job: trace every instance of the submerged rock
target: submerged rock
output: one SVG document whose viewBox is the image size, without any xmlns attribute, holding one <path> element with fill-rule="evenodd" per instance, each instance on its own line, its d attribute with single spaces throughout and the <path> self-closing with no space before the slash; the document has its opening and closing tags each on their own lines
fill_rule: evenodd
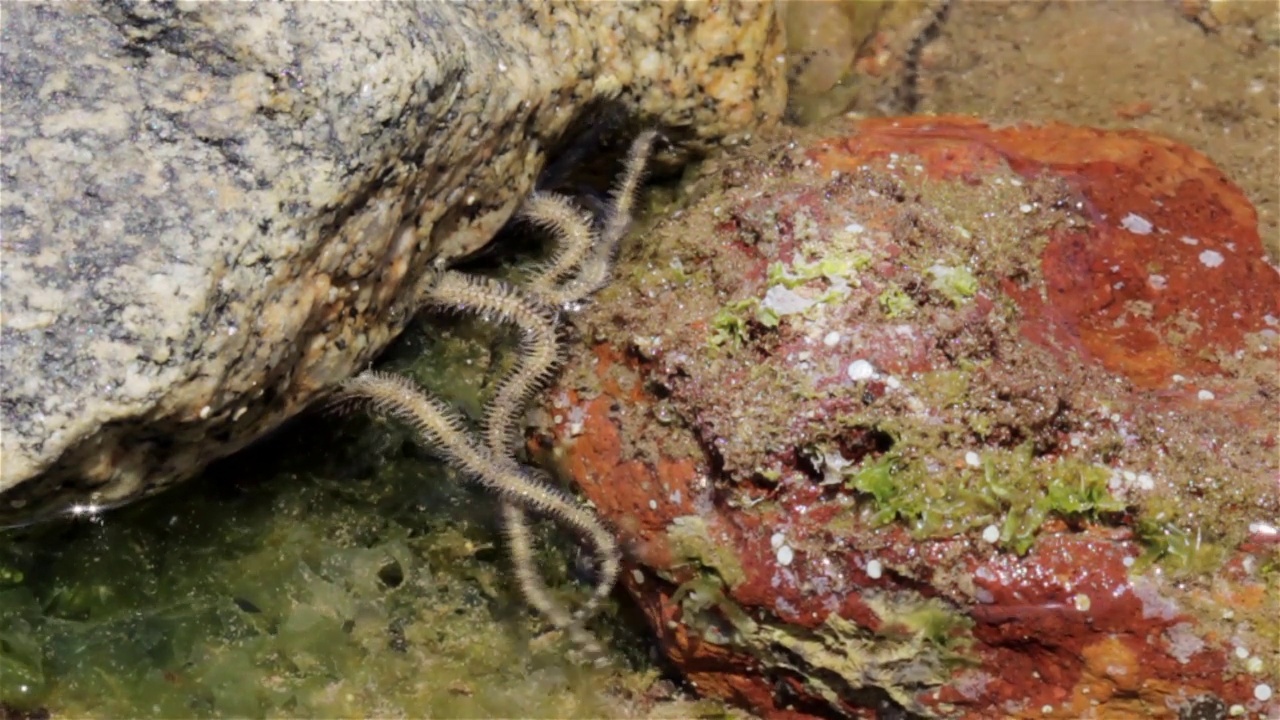
<svg viewBox="0 0 1280 720">
<path fill-rule="evenodd" d="M 578 321 L 592 351 L 574 360 L 546 400 L 550 418 L 545 445 L 631 549 L 625 585 L 644 610 L 671 661 L 704 693 L 732 700 L 768 717 L 865 715 L 894 708 L 932 717 L 1177 717 L 1215 708 L 1254 716 L 1277 712 L 1274 658 L 1280 470 L 1277 459 L 1280 274 L 1264 257 L 1251 204 L 1202 154 L 1159 136 L 1062 126 L 993 128 L 963 117 L 864 121 L 775 137 L 703 170 L 687 203 L 642 234 L 617 271 L 618 279 Z"/>
<path fill-rule="evenodd" d="M 4 245 L 2 359 L 3 471 L 0 475 L 0 522 L 24 522 L 48 513 L 97 508 L 150 494 L 264 434 L 373 357 L 405 324 L 403 305 L 430 259 L 460 256 L 485 244 L 511 215 L 568 129 L 605 103 L 668 130 L 683 150 L 714 146 L 780 116 L 785 100 L 780 33 L 770 4 L 455 4 L 155 5 L 125 2 L 106 5 L 16 5 L 6 9 L 0 42 L 5 108 L 0 154 L 5 190 L 0 212 Z"/>
</svg>

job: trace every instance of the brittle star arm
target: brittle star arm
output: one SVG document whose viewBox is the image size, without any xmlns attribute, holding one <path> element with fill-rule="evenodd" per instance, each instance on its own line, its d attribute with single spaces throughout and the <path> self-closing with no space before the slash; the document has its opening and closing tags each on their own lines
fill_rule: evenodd
<svg viewBox="0 0 1280 720">
<path fill-rule="evenodd" d="M 515 464 L 518 418 L 537 389 L 549 380 L 559 359 L 554 311 L 513 287 L 496 280 L 445 271 L 425 299 L 426 304 L 471 311 L 516 325 L 521 333 L 521 344 L 516 368 L 500 382 L 484 413 L 485 448 L 493 458 Z M 620 567 L 620 556 L 615 543 L 608 546 L 595 542 L 599 575 L 594 593 L 572 617 L 556 603 L 534 568 L 532 557 L 532 540 L 523 508 L 511 499 L 503 497 L 503 513 L 517 579 L 527 600 L 557 626 L 566 629 L 582 643 L 582 632 L 574 626 L 592 616 L 613 589 Z M 593 513 L 575 505 L 572 512 L 564 510 L 554 516 L 589 539 L 598 535 L 610 535 Z"/>
<path fill-rule="evenodd" d="M 532 508 L 563 523 L 593 545 L 602 560 L 600 585 L 607 589 L 597 588 L 597 593 L 607 596 L 617 575 L 619 551 L 613 534 L 567 494 L 530 476 L 527 471 L 507 458 L 492 456 L 489 451 L 473 442 L 463 417 L 454 409 L 440 400 L 425 393 L 410 379 L 390 373 L 368 371 L 342 383 L 337 399 L 363 401 L 374 412 L 398 419 L 413 428 L 424 442 L 438 449 L 442 456 L 465 474 L 496 492 L 503 498 L 522 507 Z"/>
<path fill-rule="evenodd" d="M 606 284 L 611 273 L 620 243 L 630 225 L 637 191 L 644 177 L 645 166 L 657 136 L 654 130 L 646 130 L 632 142 L 621 178 L 611 191 L 611 202 L 607 211 L 603 228 L 598 235 L 591 230 L 592 222 L 590 216 L 563 203 L 554 206 L 538 201 L 524 210 L 522 215 L 555 232 L 561 247 L 553 258 L 528 284 L 528 289 L 549 305 L 560 307 L 583 300 Z M 561 286 L 556 284 L 569 273 L 565 261 L 574 257 L 581 258 L 577 273 Z"/>
<path fill-rule="evenodd" d="M 378 411 L 405 421 L 428 443 L 437 446 L 449 462 L 499 493 L 516 573 L 526 599 L 585 649 L 598 651 L 598 646 L 581 625 L 599 607 L 614 587 L 621 563 L 616 541 L 595 515 L 521 466 L 516 459 L 514 445 L 518 416 L 535 391 L 549 379 L 558 359 L 555 307 L 581 300 L 606 283 L 617 248 L 630 220 L 631 208 L 655 134 L 646 131 L 633 143 L 622 179 L 615 188 L 602 233 L 593 233 L 590 216 L 576 210 L 568 201 L 553 195 L 536 195 L 521 214 L 555 234 L 560 248 L 533 279 L 530 295 L 497 281 L 440 269 L 426 278 L 421 304 L 474 312 L 517 325 L 522 331 L 518 368 L 502 381 L 485 411 L 485 441 L 482 448 L 471 439 L 462 417 L 448 405 L 428 395 L 407 379 L 384 373 L 364 373 L 343 385 L 337 400 L 362 400 Z M 526 508 L 537 509 L 564 523 L 595 547 L 600 576 L 591 598 L 572 616 L 551 597 L 534 564 Z M 561 287 L 558 281 L 573 273 L 577 273 Z"/>
<path fill-rule="evenodd" d="M 536 266 L 525 289 L 538 294 L 548 305 L 559 306 L 572 300 L 566 292 L 562 294 L 557 286 L 564 279 L 579 270 L 597 243 L 598 237 L 592 226 L 591 217 L 578 207 L 567 197 L 549 192 L 538 192 L 531 196 L 520 209 L 519 217 L 538 228 L 549 232 L 556 240 L 556 246 L 549 261 Z"/>
<path fill-rule="evenodd" d="M 581 610 L 575 614 L 571 614 L 554 599 L 538 572 L 533 553 L 534 542 L 525 510 L 519 505 L 504 499 L 501 503 L 503 525 L 516 578 L 526 601 L 551 622 L 553 626 L 566 632 L 573 643 L 590 656 L 603 656 L 603 650 L 597 641 L 583 626 L 585 619 Z"/>
<path fill-rule="evenodd" d="M 412 313 L 426 305 L 438 310 L 469 312 L 486 319 L 512 323 L 521 329 L 521 349 L 516 370 L 502 382 L 485 409 L 483 442 L 478 447 L 496 462 L 503 462 L 519 474 L 526 471 L 516 459 L 515 430 L 518 416 L 536 388 L 547 380 L 558 359 L 555 310 L 512 286 L 496 280 L 449 270 L 439 263 L 419 280 L 412 305 L 401 311 Z M 593 546 L 598 569 L 597 587 L 576 618 L 559 604 L 539 576 L 533 558 L 533 543 L 524 504 L 517 498 L 498 493 L 504 516 L 504 525 L 520 590 L 526 601 L 590 655 L 603 655 L 597 642 L 582 628 L 582 619 L 592 614 L 613 589 L 620 566 L 620 555 L 612 536 L 588 509 L 574 505 L 561 506 L 560 517 Z M 369 387 L 348 384 L 332 400 L 333 405 L 370 404 Z M 427 398 L 457 431 L 465 430 L 463 419 L 441 402 Z M 383 398 L 416 388 L 407 381 L 398 388 L 391 387 Z M 461 442 L 481 442 L 462 435 Z M 452 454 L 443 458 L 457 466 Z"/>
<path fill-rule="evenodd" d="M 525 289 L 548 306 L 561 306 L 583 300 L 607 281 L 619 244 L 629 225 L 636 192 L 643 178 L 643 170 L 656 136 L 654 131 L 643 131 L 632 144 L 620 182 L 614 187 L 602 234 L 592 231 L 592 218 L 559 195 L 536 194 L 521 211 L 522 217 L 554 233 L 557 245 L 553 258 L 532 277 Z M 514 456 L 518 415 L 540 384 L 551 376 L 558 358 L 554 323 L 536 324 L 533 317 L 520 318 L 517 307 L 505 316 L 520 325 L 523 335 L 518 369 L 508 376 L 486 410 L 485 421 L 488 448 L 496 456 Z M 555 622 L 565 616 L 533 568 L 531 535 L 526 514 L 521 508 L 504 501 L 502 511 L 518 580 L 527 599 Z M 594 595 L 574 614 L 574 629 L 591 616 L 607 596 L 612 584 L 601 580 Z M 577 276 L 563 287 L 556 284 L 580 263 Z"/>
</svg>

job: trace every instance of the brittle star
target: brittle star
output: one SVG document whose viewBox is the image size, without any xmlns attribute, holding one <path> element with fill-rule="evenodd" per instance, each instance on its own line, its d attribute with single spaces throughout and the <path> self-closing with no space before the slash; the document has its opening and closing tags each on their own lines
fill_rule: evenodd
<svg viewBox="0 0 1280 720">
<path fill-rule="evenodd" d="M 443 268 L 434 269 L 418 305 L 473 313 L 516 325 L 522 334 L 517 367 L 501 381 L 484 410 L 481 439 L 473 436 L 459 411 L 427 393 L 408 378 L 370 370 L 343 383 L 335 400 L 363 402 L 373 411 L 405 421 L 451 465 L 498 493 L 516 577 L 526 600 L 587 653 L 599 656 L 600 647 L 582 625 L 596 612 L 615 586 L 622 558 L 614 536 L 591 510 L 544 480 L 539 471 L 523 466 L 517 458 L 518 421 L 531 397 L 551 379 L 562 349 L 557 337 L 558 308 L 571 308 L 607 283 L 620 242 L 629 225 L 636 192 L 656 133 L 646 130 L 632 143 L 620 182 L 614 187 L 600 232 L 594 230 L 591 216 L 576 208 L 565 196 L 536 192 L 523 206 L 520 216 L 556 236 L 557 250 L 524 287 Z M 597 562 L 597 581 L 593 594 L 572 614 L 553 599 L 535 566 L 528 514 L 532 511 L 555 518 L 593 546 Z"/>
</svg>

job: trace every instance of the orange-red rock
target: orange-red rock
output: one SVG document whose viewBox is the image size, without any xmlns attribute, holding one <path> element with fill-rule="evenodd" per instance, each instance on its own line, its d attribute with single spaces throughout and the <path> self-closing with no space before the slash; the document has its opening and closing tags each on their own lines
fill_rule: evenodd
<svg viewBox="0 0 1280 720">
<path fill-rule="evenodd" d="M 668 656 L 701 691 L 738 702 L 767 717 L 892 715 L 899 711 L 943 717 L 1214 717 L 1234 707 L 1252 717 L 1280 711 L 1258 686 L 1277 687 L 1274 658 L 1280 477 L 1277 460 L 1280 275 L 1264 258 L 1248 200 L 1202 154 L 1158 136 L 1060 126 L 993 128 L 962 117 L 864 121 L 772 140 L 705 170 L 688 205 L 643 233 L 617 270 L 618 281 L 579 320 L 594 353 L 574 361 L 549 397 L 556 420 L 547 437 L 582 490 L 619 531 L 630 554 L 624 584 L 649 619 Z"/>
<path fill-rule="evenodd" d="M 1026 177 L 1049 173 L 1068 179 L 1083 195 L 1093 222 L 1079 231 L 1059 233 L 1041 255 L 1045 284 L 1017 297 L 1025 310 L 1040 315 L 1041 323 L 1028 323 L 1029 331 L 1082 344 L 1086 353 L 1112 370 L 1146 387 L 1164 386 L 1174 373 L 1218 373 L 1220 368 L 1202 353 L 1241 347 L 1244 335 L 1261 327 L 1280 327 L 1276 312 L 1280 280 L 1262 254 L 1255 211 L 1244 194 L 1203 155 L 1174 141 L 1139 131 L 1109 131 L 1060 125 L 992 129 L 975 120 L 907 118 L 863 121 L 858 134 L 820 145 L 810 153 L 827 169 L 846 170 L 896 152 L 920 156 L 931 176 L 962 179 L 1005 164 Z M 1150 303 L 1150 314 L 1141 322 L 1119 323 L 1129 302 Z M 1182 313 L 1197 326 L 1184 337 L 1171 338 L 1172 319 Z M 1132 215 L 1134 224 L 1149 223 L 1150 233 L 1132 232 L 1122 225 Z"/>
</svg>

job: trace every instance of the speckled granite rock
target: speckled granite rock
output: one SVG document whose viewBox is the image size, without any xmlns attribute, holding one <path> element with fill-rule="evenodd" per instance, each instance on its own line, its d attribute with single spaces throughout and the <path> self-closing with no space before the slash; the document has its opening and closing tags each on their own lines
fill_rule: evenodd
<svg viewBox="0 0 1280 720">
<path fill-rule="evenodd" d="M 672 662 L 703 692 L 742 704 L 767 717 L 1119 718 L 1276 717 L 1280 682 L 1280 561 L 1277 369 L 1280 365 L 1280 273 L 1262 254 L 1255 211 L 1242 192 L 1201 153 L 1153 134 L 1063 126 L 994 128 L 965 117 L 916 117 L 841 124 L 765 141 L 705 169 L 688 205 L 642 230 L 610 286 L 580 318 L 580 335 L 592 342 L 547 394 L 548 449 L 620 534 L 632 564 L 622 575 Z"/>
<path fill-rule="evenodd" d="M 0 477 L 0 520 L 20 521 L 80 503 L 111 504 L 153 492 L 267 432 L 373 356 L 406 320 L 398 307 L 431 257 L 458 255 L 486 243 L 527 194 L 551 144 L 592 104 L 607 98 L 693 147 L 722 143 L 780 116 L 785 99 L 780 36 L 771 5 L 754 3 L 678 4 L 148 4 L 121 2 L 104 4 L 17 4 L 5 7 L 2 42 L 3 300 L 3 473 Z"/>
</svg>

